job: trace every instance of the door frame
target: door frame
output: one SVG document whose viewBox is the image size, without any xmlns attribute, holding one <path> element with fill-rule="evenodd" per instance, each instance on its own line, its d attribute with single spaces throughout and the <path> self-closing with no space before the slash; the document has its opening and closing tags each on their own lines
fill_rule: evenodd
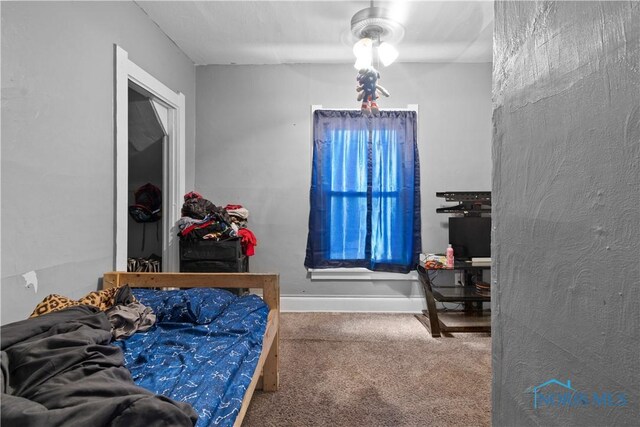
<svg viewBox="0 0 640 427">
<path fill-rule="evenodd" d="M 176 227 L 176 223 L 180 217 L 182 197 L 185 192 L 185 150 L 186 108 L 185 95 L 179 92 L 175 92 L 130 60 L 127 52 L 115 44 L 115 185 L 115 244 L 114 267 L 116 271 L 127 271 L 128 229 L 128 104 L 128 90 L 130 86 L 137 91 L 158 101 L 168 109 L 168 135 L 163 146 L 162 233 L 162 271 L 179 271 L 179 245 Z"/>
</svg>

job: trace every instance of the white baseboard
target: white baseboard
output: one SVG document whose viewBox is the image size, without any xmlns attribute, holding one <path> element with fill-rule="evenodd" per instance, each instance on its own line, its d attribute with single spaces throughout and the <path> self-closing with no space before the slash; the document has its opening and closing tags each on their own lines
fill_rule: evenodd
<svg viewBox="0 0 640 427">
<path fill-rule="evenodd" d="M 322 296 L 281 296 L 280 301 L 280 307 L 282 312 L 385 312 L 408 313 L 421 313 L 423 309 L 426 309 L 426 301 L 424 297 L 382 297 Z"/>
</svg>

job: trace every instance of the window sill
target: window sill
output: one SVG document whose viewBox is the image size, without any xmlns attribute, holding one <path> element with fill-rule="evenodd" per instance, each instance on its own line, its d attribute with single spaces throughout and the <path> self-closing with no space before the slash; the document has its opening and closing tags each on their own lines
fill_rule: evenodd
<svg viewBox="0 0 640 427">
<path fill-rule="evenodd" d="M 400 273 L 382 272 L 372 271 L 365 268 L 331 268 L 329 269 L 307 269 L 310 274 L 311 280 L 319 280 L 330 281 L 347 280 L 352 281 L 356 280 L 361 281 L 418 281 L 418 276 L 416 271 L 412 271 L 406 274 Z"/>
</svg>

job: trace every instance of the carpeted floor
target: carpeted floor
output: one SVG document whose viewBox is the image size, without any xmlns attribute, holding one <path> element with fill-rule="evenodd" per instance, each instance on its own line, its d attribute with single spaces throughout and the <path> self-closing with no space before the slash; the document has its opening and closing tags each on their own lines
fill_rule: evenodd
<svg viewBox="0 0 640 427">
<path fill-rule="evenodd" d="M 377 426 L 485 426 L 490 424 L 491 340 L 489 334 L 460 334 L 434 339 L 413 315 L 404 314 L 328 313 L 283 313 L 281 325 L 280 358 L 280 390 L 274 393 L 256 392 L 242 426 L 293 426 L 297 427 L 318 426 L 372 427 Z"/>
</svg>

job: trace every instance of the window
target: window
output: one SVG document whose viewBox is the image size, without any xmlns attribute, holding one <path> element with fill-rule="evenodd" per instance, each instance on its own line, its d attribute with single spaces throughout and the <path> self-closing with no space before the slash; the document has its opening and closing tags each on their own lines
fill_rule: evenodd
<svg viewBox="0 0 640 427">
<path fill-rule="evenodd" d="M 420 232 L 420 203 L 419 164 L 416 136 L 416 113 L 412 111 L 384 111 L 374 117 L 363 116 L 359 111 L 316 110 L 314 114 L 314 138 L 309 228 L 305 266 L 309 268 L 364 267 L 374 271 L 407 272 L 415 268 L 421 247 Z"/>
</svg>

